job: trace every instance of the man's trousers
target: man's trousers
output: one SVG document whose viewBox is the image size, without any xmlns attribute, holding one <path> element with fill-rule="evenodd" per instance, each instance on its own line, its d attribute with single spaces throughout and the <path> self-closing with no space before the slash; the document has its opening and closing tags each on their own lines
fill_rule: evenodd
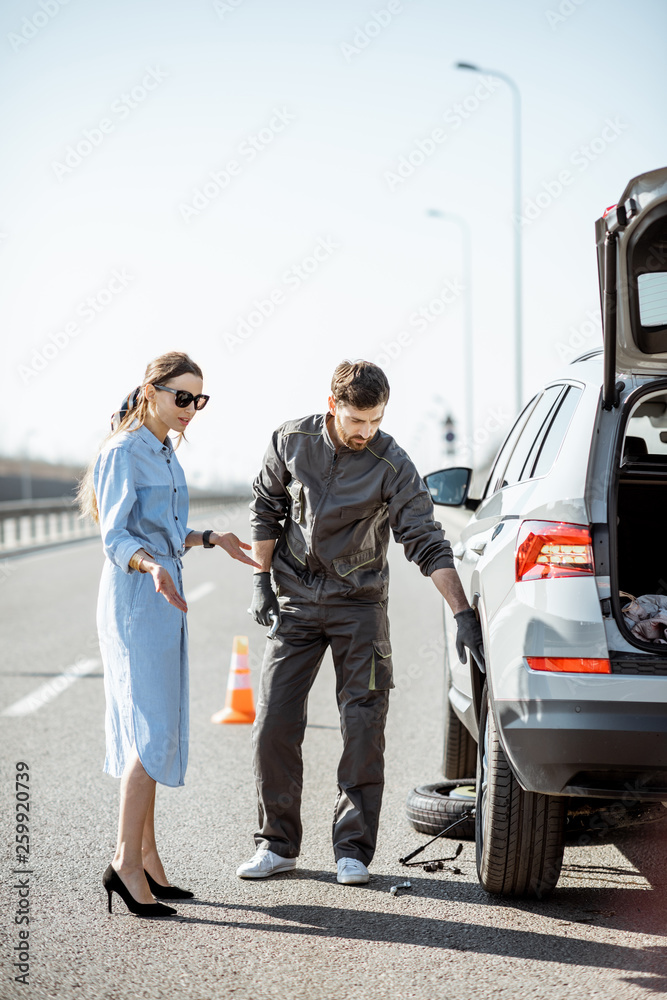
<svg viewBox="0 0 667 1000">
<path fill-rule="evenodd" d="M 350 601 L 317 605 L 284 595 L 280 597 L 281 623 L 276 639 L 268 639 L 263 663 L 255 724 L 253 728 L 254 768 L 259 800 L 259 830 L 255 836 L 256 844 L 288 859 L 299 855 L 303 831 L 300 816 L 303 779 L 302 746 L 307 720 L 307 698 L 327 648 L 331 648 L 334 663 L 343 748 L 338 767 L 338 792 L 333 821 L 334 858 L 353 857 L 369 865 L 375 850 L 384 781 L 384 733 L 392 676 L 392 665 L 386 603 L 363 604 Z"/>
</svg>

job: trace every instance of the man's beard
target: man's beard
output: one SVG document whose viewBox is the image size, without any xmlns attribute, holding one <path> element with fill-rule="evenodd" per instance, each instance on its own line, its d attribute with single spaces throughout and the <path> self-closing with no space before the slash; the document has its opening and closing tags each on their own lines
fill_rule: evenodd
<svg viewBox="0 0 667 1000">
<path fill-rule="evenodd" d="M 360 452 L 365 449 L 368 443 L 368 441 L 359 438 L 355 438 L 354 435 L 348 435 L 343 428 L 337 415 L 335 417 L 335 427 L 337 435 L 342 443 L 351 450 Z"/>
</svg>

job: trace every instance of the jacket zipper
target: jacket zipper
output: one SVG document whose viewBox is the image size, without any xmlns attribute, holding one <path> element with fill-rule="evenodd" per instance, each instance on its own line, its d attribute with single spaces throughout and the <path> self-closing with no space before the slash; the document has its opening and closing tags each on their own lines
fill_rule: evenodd
<svg viewBox="0 0 667 1000">
<path fill-rule="evenodd" d="M 313 519 L 311 533 L 311 555 L 315 547 L 316 529 L 318 514 L 325 502 L 333 479 L 338 456 L 335 451 L 334 453 L 328 478 L 325 484 L 325 487 L 319 503 L 313 515 Z M 324 571 L 323 575 L 327 576 L 326 568 L 316 556 L 316 560 Z"/>
</svg>

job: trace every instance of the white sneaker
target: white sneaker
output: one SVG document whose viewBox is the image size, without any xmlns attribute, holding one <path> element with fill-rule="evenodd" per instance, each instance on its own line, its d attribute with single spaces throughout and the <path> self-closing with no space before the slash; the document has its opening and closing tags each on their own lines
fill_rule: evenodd
<svg viewBox="0 0 667 1000">
<path fill-rule="evenodd" d="M 337 881 L 342 884 L 364 884 L 369 882 L 370 875 L 368 869 L 361 861 L 351 858 L 340 858 L 337 863 Z"/>
<path fill-rule="evenodd" d="M 265 878 L 277 873 L 292 870 L 296 867 L 296 858 L 285 858 L 265 848 L 259 848 L 253 858 L 239 866 L 236 873 L 239 878 Z"/>
</svg>

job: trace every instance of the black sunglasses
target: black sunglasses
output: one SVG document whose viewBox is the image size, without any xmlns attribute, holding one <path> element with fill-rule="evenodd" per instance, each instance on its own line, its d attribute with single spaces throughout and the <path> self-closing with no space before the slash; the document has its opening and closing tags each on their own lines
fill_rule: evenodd
<svg viewBox="0 0 667 1000">
<path fill-rule="evenodd" d="M 209 395 L 201 394 L 194 395 L 190 392 L 185 390 L 178 390 L 162 385 L 154 384 L 155 389 L 167 391 L 175 395 L 175 405 L 180 408 L 186 408 L 193 402 L 197 411 L 203 409 L 211 397 Z"/>
</svg>

